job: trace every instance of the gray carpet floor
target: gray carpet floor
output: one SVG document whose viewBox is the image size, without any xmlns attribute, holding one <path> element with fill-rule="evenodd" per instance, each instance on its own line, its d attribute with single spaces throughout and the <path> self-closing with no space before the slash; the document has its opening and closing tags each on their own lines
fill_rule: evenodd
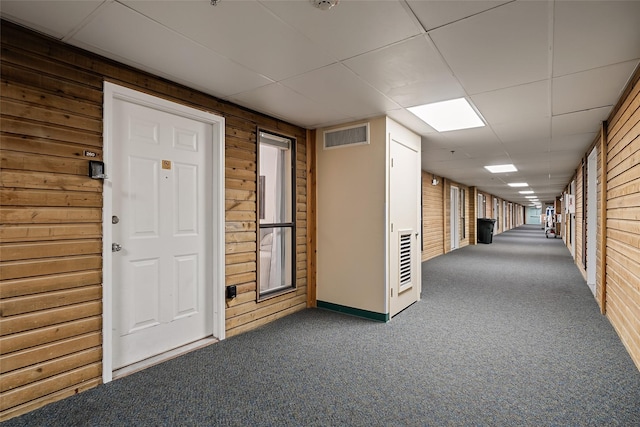
<svg viewBox="0 0 640 427">
<path fill-rule="evenodd" d="M 50 405 L 6 422 L 7 426 L 175 426 L 180 425 L 229 426 L 640 426 L 640 375 L 606 317 L 602 316 L 590 291 L 560 239 L 546 239 L 539 226 L 524 226 L 495 237 L 492 244 L 467 247 L 423 263 L 423 298 L 385 324 L 317 309 L 306 310 L 259 328 Z"/>
</svg>

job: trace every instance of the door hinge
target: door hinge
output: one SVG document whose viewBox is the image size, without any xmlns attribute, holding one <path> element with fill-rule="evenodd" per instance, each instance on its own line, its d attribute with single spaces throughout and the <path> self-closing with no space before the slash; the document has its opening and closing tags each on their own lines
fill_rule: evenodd
<svg viewBox="0 0 640 427">
<path fill-rule="evenodd" d="M 391 167 L 394 167 L 394 160 L 395 159 L 391 158 Z"/>
<path fill-rule="evenodd" d="M 390 291 L 390 296 L 393 297 L 393 288 L 391 288 Z"/>
<path fill-rule="evenodd" d="M 394 227 L 392 222 L 391 224 L 391 232 L 393 232 Z"/>
</svg>

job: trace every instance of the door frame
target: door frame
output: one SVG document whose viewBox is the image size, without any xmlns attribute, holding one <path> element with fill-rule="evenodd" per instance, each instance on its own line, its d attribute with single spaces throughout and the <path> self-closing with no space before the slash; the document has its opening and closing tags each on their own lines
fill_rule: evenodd
<svg viewBox="0 0 640 427">
<path fill-rule="evenodd" d="M 594 148 L 589 154 L 587 160 L 587 170 L 586 185 L 587 189 L 586 212 L 586 228 L 585 241 L 586 263 L 586 281 L 594 295 L 597 277 L 597 263 L 596 259 L 597 255 L 597 227 L 598 221 L 597 184 L 597 169 L 598 157 L 597 148 Z"/>
<path fill-rule="evenodd" d="M 452 185 L 450 187 L 450 250 L 452 251 L 460 248 L 460 221 L 459 214 L 460 208 L 459 191 L 459 187 Z"/>
<path fill-rule="evenodd" d="M 104 81 L 103 97 L 103 156 L 106 177 L 103 181 L 103 213 L 102 228 L 103 247 L 102 251 L 103 261 L 102 331 L 103 335 L 102 378 L 104 384 L 113 380 L 112 350 L 113 328 L 113 263 L 111 246 L 113 242 L 111 217 L 113 192 L 112 183 L 108 176 L 113 159 L 114 144 L 112 130 L 114 118 L 114 100 L 121 100 L 188 118 L 212 125 L 212 156 L 211 163 L 212 173 L 211 192 L 213 204 L 212 211 L 211 261 L 213 288 L 212 296 L 213 300 L 213 336 L 219 340 L 225 339 L 225 222 L 224 185 L 225 151 L 225 118 L 220 116 L 153 96 L 106 81 Z"/>
</svg>

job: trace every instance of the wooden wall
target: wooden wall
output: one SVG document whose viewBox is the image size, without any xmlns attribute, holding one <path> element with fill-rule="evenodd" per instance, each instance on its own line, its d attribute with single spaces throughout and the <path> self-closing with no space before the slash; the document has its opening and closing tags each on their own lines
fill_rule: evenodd
<svg viewBox="0 0 640 427">
<path fill-rule="evenodd" d="M 606 144 L 606 186 L 606 274 L 605 305 L 607 315 L 640 370 L 640 67 L 639 67 L 613 114 L 608 120 Z"/>
<path fill-rule="evenodd" d="M 95 159 L 102 160 L 102 85 L 105 80 L 223 116 L 226 120 L 226 284 L 238 285 L 238 297 L 227 302 L 226 319 L 227 337 L 240 333 L 307 307 L 307 130 L 249 111 L 190 89 L 91 54 L 2 21 L 0 114 L 1 118 L 0 231 L 0 421 L 100 384 L 102 365 L 101 307 L 102 291 L 102 232 L 101 228 L 102 182 L 88 178 L 88 158 L 83 157 L 85 149 L 96 153 Z M 297 291 L 256 303 L 256 126 L 297 138 L 296 218 L 297 222 Z"/>
<path fill-rule="evenodd" d="M 444 203 L 444 185 L 442 176 L 437 178 L 439 182 L 437 186 L 432 185 L 433 174 L 422 170 L 422 199 L 423 231 L 422 236 L 423 242 L 422 261 L 428 260 L 444 253 L 444 213 L 443 209 Z"/>
</svg>

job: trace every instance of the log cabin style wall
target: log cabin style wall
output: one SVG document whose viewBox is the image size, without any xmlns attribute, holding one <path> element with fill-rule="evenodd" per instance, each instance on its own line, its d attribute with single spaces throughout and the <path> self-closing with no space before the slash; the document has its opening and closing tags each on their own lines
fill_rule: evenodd
<svg viewBox="0 0 640 427">
<path fill-rule="evenodd" d="M 597 277 L 606 276 L 603 290 L 604 298 L 604 310 L 636 364 L 640 370 L 640 66 L 606 124 L 606 154 L 601 158 L 606 158 L 606 204 L 606 218 L 605 236 L 597 241 L 605 243 L 605 255 L 604 272 L 600 271 Z"/>
<path fill-rule="evenodd" d="M 0 420 L 12 417 L 100 384 L 102 372 L 102 181 L 88 178 L 88 161 L 85 150 L 95 154 L 94 160 L 102 160 L 103 84 L 104 80 L 225 117 L 225 211 L 226 285 L 237 285 L 238 298 L 226 301 L 226 336 L 232 336 L 307 307 L 307 134 L 306 130 L 216 99 L 210 96 L 39 35 L 2 20 L 1 92 L 0 259 Z M 296 138 L 296 212 L 297 248 L 296 291 L 256 303 L 256 127 Z"/>
<path fill-rule="evenodd" d="M 432 180 L 434 176 L 426 171 L 422 171 L 422 218 L 423 228 L 422 237 L 423 241 L 422 254 L 422 261 L 426 261 L 444 253 L 444 214 L 443 210 L 444 202 L 444 185 L 442 177 L 437 177 L 438 181 L 438 185 L 432 185 Z"/>
</svg>

